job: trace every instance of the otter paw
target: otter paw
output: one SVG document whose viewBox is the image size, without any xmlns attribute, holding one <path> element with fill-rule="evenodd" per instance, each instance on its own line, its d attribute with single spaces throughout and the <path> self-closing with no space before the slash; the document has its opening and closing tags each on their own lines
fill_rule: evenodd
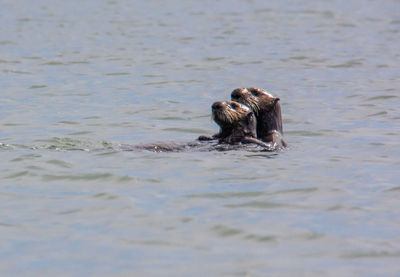
<svg viewBox="0 0 400 277">
<path fill-rule="evenodd" d="M 198 137 L 198 140 L 201 141 L 205 141 L 214 140 L 214 138 L 207 136 L 202 135 Z"/>
</svg>

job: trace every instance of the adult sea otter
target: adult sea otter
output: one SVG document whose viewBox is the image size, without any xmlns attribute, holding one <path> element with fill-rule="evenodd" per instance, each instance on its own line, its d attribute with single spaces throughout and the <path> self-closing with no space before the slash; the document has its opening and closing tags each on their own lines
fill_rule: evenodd
<svg viewBox="0 0 400 277">
<path fill-rule="evenodd" d="M 154 152 L 172 152 L 195 151 L 221 151 L 242 148 L 252 151 L 259 151 L 263 150 L 269 151 L 274 150 L 271 144 L 266 143 L 256 138 L 256 118 L 253 112 L 249 107 L 234 101 L 213 102 L 212 109 L 212 116 L 214 120 L 220 127 L 220 131 L 211 137 L 207 136 L 200 136 L 196 142 L 185 143 L 167 142 L 129 146 L 131 145 L 121 145 L 121 148 L 126 151 L 131 151 L 146 150 Z M 256 149 L 249 147 L 242 145 L 243 144 L 256 146 Z"/>
<path fill-rule="evenodd" d="M 251 87 L 247 88 L 238 88 L 233 90 L 231 94 L 231 99 L 250 107 L 254 113 L 257 119 L 257 138 L 265 142 L 271 143 L 273 147 L 278 149 L 288 146 L 283 137 L 283 134 L 281 108 L 278 97 L 275 97 L 266 91 L 258 88 Z"/>
</svg>

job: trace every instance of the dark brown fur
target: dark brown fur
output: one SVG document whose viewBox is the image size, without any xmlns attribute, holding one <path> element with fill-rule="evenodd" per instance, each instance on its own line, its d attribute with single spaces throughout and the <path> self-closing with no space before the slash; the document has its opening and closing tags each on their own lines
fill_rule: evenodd
<svg viewBox="0 0 400 277">
<path fill-rule="evenodd" d="M 242 143 L 254 143 L 269 149 L 271 147 L 261 141 L 256 139 L 256 127 L 257 125 L 255 116 L 251 109 L 239 103 L 232 101 L 226 101 L 222 102 L 215 102 L 212 106 L 212 113 L 214 121 L 220 126 L 220 132 L 212 137 L 200 136 L 198 140 L 209 140 L 218 139 L 219 143 L 235 144 Z"/>
<path fill-rule="evenodd" d="M 258 138 L 265 142 L 269 142 L 276 145 L 276 147 L 286 147 L 287 144 L 283 138 L 283 133 L 281 109 L 279 98 L 273 96 L 264 90 L 252 87 L 248 88 L 238 88 L 232 91 L 231 96 L 232 100 L 241 103 L 250 107 L 256 115 L 257 121 L 257 138 Z"/>
</svg>

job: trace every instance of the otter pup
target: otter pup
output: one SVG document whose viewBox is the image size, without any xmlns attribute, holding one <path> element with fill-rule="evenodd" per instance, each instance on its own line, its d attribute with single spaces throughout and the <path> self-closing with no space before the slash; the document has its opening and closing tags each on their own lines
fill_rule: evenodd
<svg viewBox="0 0 400 277">
<path fill-rule="evenodd" d="M 198 137 L 200 141 L 218 139 L 219 143 L 235 144 L 242 143 L 254 143 L 262 146 L 270 150 L 272 146 L 256 139 L 256 119 L 254 114 L 251 109 L 246 106 L 234 101 L 224 101 L 222 102 L 215 102 L 212 106 L 212 114 L 213 120 L 220 126 L 220 132 L 211 137 L 203 136 Z"/>
<path fill-rule="evenodd" d="M 252 109 L 257 119 L 257 138 L 258 138 L 265 142 L 270 142 L 277 148 L 287 147 L 287 144 L 283 138 L 282 118 L 279 98 L 273 96 L 266 91 L 258 88 L 251 87 L 249 88 L 238 88 L 233 90 L 231 94 L 231 99 L 248 106 Z"/>
</svg>

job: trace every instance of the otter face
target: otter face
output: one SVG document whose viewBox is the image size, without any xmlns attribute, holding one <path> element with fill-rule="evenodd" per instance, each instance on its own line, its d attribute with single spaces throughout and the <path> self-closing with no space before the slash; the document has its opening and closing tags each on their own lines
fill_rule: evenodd
<svg viewBox="0 0 400 277">
<path fill-rule="evenodd" d="M 212 104 L 212 116 L 215 122 L 219 125 L 232 125 L 244 118 L 246 115 L 252 111 L 249 108 L 237 102 L 231 101 L 224 101 L 220 102 L 216 102 Z"/>
<path fill-rule="evenodd" d="M 274 97 L 270 94 L 264 90 L 252 87 L 248 88 L 238 88 L 232 91 L 231 96 L 232 101 L 236 101 L 245 105 L 249 106 L 254 112 L 256 114 L 264 107 L 271 107 L 280 99 Z"/>
</svg>

